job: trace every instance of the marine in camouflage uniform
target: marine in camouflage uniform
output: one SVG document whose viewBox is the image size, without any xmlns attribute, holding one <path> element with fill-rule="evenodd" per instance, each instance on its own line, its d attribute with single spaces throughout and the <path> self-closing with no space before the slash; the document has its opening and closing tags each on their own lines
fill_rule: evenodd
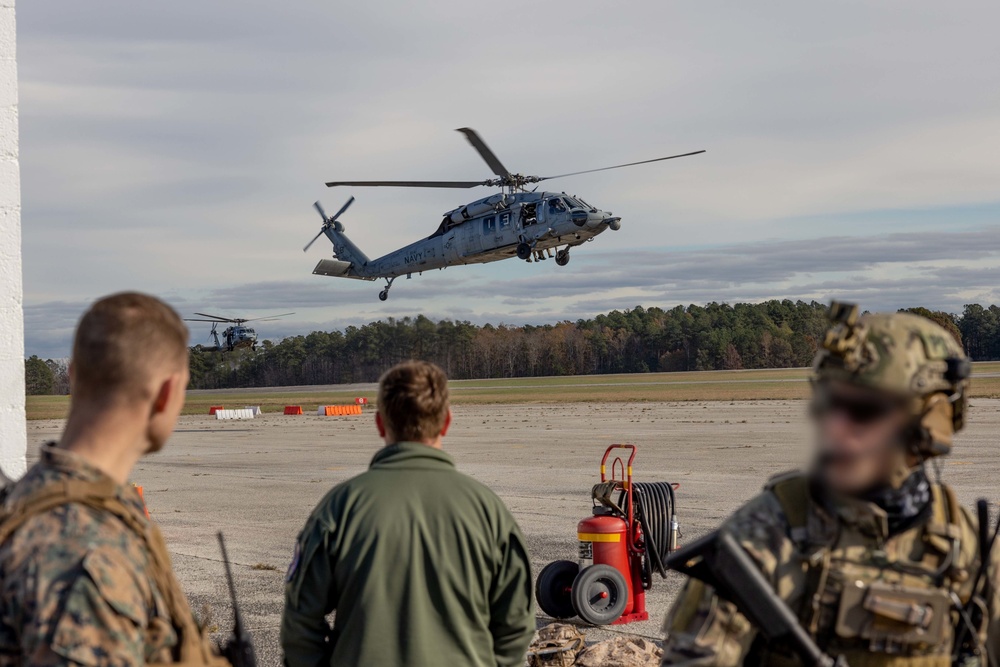
<svg viewBox="0 0 1000 667">
<path fill-rule="evenodd" d="M 114 503 L 117 512 L 82 501 L 61 504 L 26 518 L 0 548 L 0 665 L 135 665 L 176 662 L 179 658 L 179 628 L 197 629 L 175 579 L 169 575 L 169 600 L 155 583 L 170 571 L 155 561 L 150 545 L 164 552 L 157 528 L 145 516 L 143 502 L 133 487 L 120 485 L 78 457 L 49 444 L 43 447 L 41 459 L 10 492 L 3 505 L 4 513 L 15 515 L 24 502 L 61 485 L 90 494 L 96 504 Z"/>
<path fill-rule="evenodd" d="M 43 446 L 40 459 L 20 481 L 0 491 L 0 667 L 69 665 L 126 666 L 165 663 L 222 667 L 229 663 L 217 657 L 197 624 L 171 568 L 168 552 L 158 528 L 146 517 L 143 501 L 126 479 L 135 461 L 145 453 L 158 450 L 175 427 L 187 381 L 187 330 L 174 311 L 154 298 L 137 294 L 121 294 L 99 300 L 81 320 L 74 345 L 73 401 L 61 443 Z"/>
<path fill-rule="evenodd" d="M 835 325 L 829 331 L 815 363 L 813 406 L 818 426 L 836 411 L 861 430 L 899 410 L 903 427 L 885 451 L 897 457 L 890 476 L 877 487 L 849 494 L 833 489 L 824 473 L 834 461 L 821 447 L 816 465 L 808 472 L 783 474 L 769 481 L 763 493 L 738 510 L 721 528 L 734 536 L 819 645 L 828 655 L 845 657 L 849 665 L 943 666 L 959 662 L 995 665 L 1000 651 L 1000 569 L 995 550 L 981 584 L 973 591 L 980 560 L 977 521 L 959 504 L 950 488 L 930 482 L 922 465 L 927 459 L 950 452 L 953 434 L 964 425 L 969 365 L 961 348 L 947 330 L 919 316 L 902 313 L 857 317 L 857 308 L 834 304 Z M 799 662 L 784 646 L 769 645 L 733 604 L 717 596 L 712 588 L 692 578 L 688 582 L 666 618 L 664 664 L 731 666 L 743 664 L 793 665 Z M 974 627 L 960 651 L 955 648 L 956 631 L 964 631 L 959 608 L 973 609 Z"/>
</svg>

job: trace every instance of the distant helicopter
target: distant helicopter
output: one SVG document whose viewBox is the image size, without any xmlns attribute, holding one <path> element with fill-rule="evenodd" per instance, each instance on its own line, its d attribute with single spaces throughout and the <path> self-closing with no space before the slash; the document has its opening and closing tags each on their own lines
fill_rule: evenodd
<svg viewBox="0 0 1000 667">
<path fill-rule="evenodd" d="M 214 339 L 215 350 L 231 352 L 239 348 L 249 348 L 255 352 L 257 345 L 258 335 L 253 328 L 243 325 L 249 322 L 260 321 L 271 321 L 295 314 L 289 313 L 274 315 L 251 319 L 239 318 L 229 318 L 201 313 L 195 313 L 203 318 L 186 318 L 185 321 L 200 322 L 211 322 L 212 326 L 209 338 Z M 222 332 L 222 340 L 217 330 L 218 324 L 232 324 Z"/>
<path fill-rule="evenodd" d="M 400 276 L 462 264 L 487 263 L 514 257 L 527 261 L 540 261 L 554 255 L 557 265 L 564 266 L 569 262 L 571 248 L 591 240 L 606 229 L 619 230 L 622 218 L 596 208 L 578 197 L 560 193 L 528 191 L 526 186 L 557 178 L 645 164 L 704 153 L 704 150 L 630 163 L 551 176 L 527 176 L 510 172 L 472 128 L 460 128 L 461 132 L 498 177 L 482 181 L 335 181 L 326 183 L 327 187 L 348 186 L 386 186 L 466 189 L 481 186 L 501 188 L 505 191 L 448 211 L 436 231 L 428 237 L 373 260 L 369 259 L 344 233 L 345 227 L 338 219 L 354 201 L 353 196 L 330 218 L 318 201 L 313 205 L 324 220 L 320 232 L 302 249 L 305 253 L 323 233 L 332 241 L 335 259 L 322 259 L 315 268 L 313 274 L 372 281 L 384 278 L 387 284 L 378 297 L 384 302 L 395 279 Z"/>
</svg>

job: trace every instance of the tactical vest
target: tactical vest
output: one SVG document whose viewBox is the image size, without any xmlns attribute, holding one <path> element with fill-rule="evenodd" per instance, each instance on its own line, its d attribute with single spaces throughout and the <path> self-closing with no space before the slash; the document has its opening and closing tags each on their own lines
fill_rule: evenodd
<svg viewBox="0 0 1000 667">
<path fill-rule="evenodd" d="M 197 625 L 184 594 L 173 573 L 166 545 L 159 530 L 154 524 L 139 517 L 118 498 L 115 484 L 109 480 L 96 482 L 68 479 L 47 484 L 31 494 L 14 502 L 9 508 L 0 509 L 0 545 L 4 544 L 28 519 L 60 506 L 76 503 L 116 516 L 145 543 L 149 557 L 149 572 L 157 589 L 163 597 L 179 640 L 174 652 L 176 661 L 170 664 L 186 667 L 227 667 L 229 662 L 215 654 L 208 639 Z"/>
<path fill-rule="evenodd" d="M 857 526 L 846 525 L 840 517 L 829 518 L 837 525 L 832 534 L 820 535 L 810 517 L 817 514 L 807 477 L 801 473 L 778 476 L 766 488 L 777 498 L 788 521 L 789 535 L 798 552 L 806 584 L 798 613 L 801 621 L 820 647 L 831 655 L 843 655 L 851 667 L 950 667 L 958 616 L 955 599 L 965 605 L 973 594 L 971 581 L 977 561 L 977 537 L 964 518 L 953 491 L 946 486 L 933 485 L 931 517 L 924 523 L 886 540 Z M 795 664 L 779 647 L 758 646 L 754 650 L 761 664 Z"/>
</svg>

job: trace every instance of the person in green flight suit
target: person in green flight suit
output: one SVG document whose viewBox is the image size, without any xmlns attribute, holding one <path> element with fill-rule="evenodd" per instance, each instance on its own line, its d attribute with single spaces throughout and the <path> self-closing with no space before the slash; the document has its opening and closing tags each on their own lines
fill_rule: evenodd
<svg viewBox="0 0 1000 667">
<path fill-rule="evenodd" d="M 297 541 L 295 555 L 287 573 L 281 635 L 285 664 L 291 667 L 315 667 L 331 665 L 521 667 L 535 628 L 530 565 L 521 531 L 503 502 L 489 489 L 460 472 L 440 446 L 451 422 L 446 374 L 435 365 L 412 360 L 392 368 L 380 378 L 376 427 L 386 446 L 376 453 L 368 471 L 333 488 L 310 515 Z M 332 625 L 325 619 L 335 611 Z"/>
</svg>

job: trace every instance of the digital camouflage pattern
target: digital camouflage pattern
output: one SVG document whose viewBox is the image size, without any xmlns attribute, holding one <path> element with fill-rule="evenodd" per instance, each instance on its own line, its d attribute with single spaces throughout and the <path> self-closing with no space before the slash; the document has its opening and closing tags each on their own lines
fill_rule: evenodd
<svg viewBox="0 0 1000 667">
<path fill-rule="evenodd" d="M 949 595 L 952 591 L 964 602 L 970 598 L 973 577 L 979 566 L 976 522 L 943 487 L 934 486 L 932 518 L 926 523 L 887 538 L 887 514 L 868 502 L 845 500 L 828 512 L 811 499 L 802 475 L 779 478 L 771 488 L 748 503 L 725 522 L 721 530 L 730 531 L 757 564 L 780 598 L 797 613 L 820 647 L 832 655 L 843 654 L 851 666 L 945 667 L 950 664 L 956 618 L 950 607 Z M 756 629 L 732 604 L 719 598 L 709 586 L 690 579 L 666 618 L 663 665 L 728 667 L 742 664 L 752 653 L 752 662 L 768 665 L 795 665 L 797 660 L 773 647 L 761 647 Z M 988 572 L 986 589 L 987 625 L 983 638 L 992 656 L 1000 652 L 1000 563 L 995 559 Z M 802 509 L 802 530 L 797 532 L 776 492 L 780 485 L 790 483 L 801 490 L 790 499 Z M 913 613 L 903 621 L 896 617 Z M 918 618 L 923 610 L 933 611 Z"/>
<path fill-rule="evenodd" d="M 966 359 L 964 350 L 950 333 L 940 325 L 924 317 L 909 313 L 868 314 L 858 318 L 856 305 L 834 304 L 833 315 L 840 318 L 827 333 L 815 362 L 816 377 L 827 379 L 838 379 L 901 396 L 923 396 L 935 392 L 954 392 L 957 379 L 949 378 L 949 359 Z"/>
<path fill-rule="evenodd" d="M 831 306 L 832 327 L 828 331 L 814 362 L 814 379 L 820 383 L 831 381 L 844 382 L 910 400 L 912 413 L 921 418 L 929 437 L 927 443 L 916 443 L 923 456 L 943 455 L 950 451 L 953 434 L 964 426 L 970 370 L 969 362 L 961 346 L 945 328 L 927 318 L 909 313 L 869 314 L 859 317 L 857 305 L 836 303 Z"/>
<path fill-rule="evenodd" d="M 60 505 L 28 519 L 0 548 L 0 667 L 27 665 L 137 665 L 176 662 L 175 652 L 179 639 L 171 619 L 170 607 L 154 582 L 150 552 L 144 539 L 115 515 L 78 503 Z M 52 484 L 72 480 L 112 483 L 104 474 L 68 451 L 45 445 L 40 460 L 18 483 L 6 491 L 5 508 Z M 145 516 L 143 503 L 133 486 L 117 486 L 117 499 L 151 532 L 157 530 Z"/>
<path fill-rule="evenodd" d="M 577 661 L 577 656 L 586 646 L 586 636 L 574 625 L 559 623 L 550 623 L 537 631 L 535 637 L 527 650 L 527 667 L 572 667 Z"/>
</svg>

